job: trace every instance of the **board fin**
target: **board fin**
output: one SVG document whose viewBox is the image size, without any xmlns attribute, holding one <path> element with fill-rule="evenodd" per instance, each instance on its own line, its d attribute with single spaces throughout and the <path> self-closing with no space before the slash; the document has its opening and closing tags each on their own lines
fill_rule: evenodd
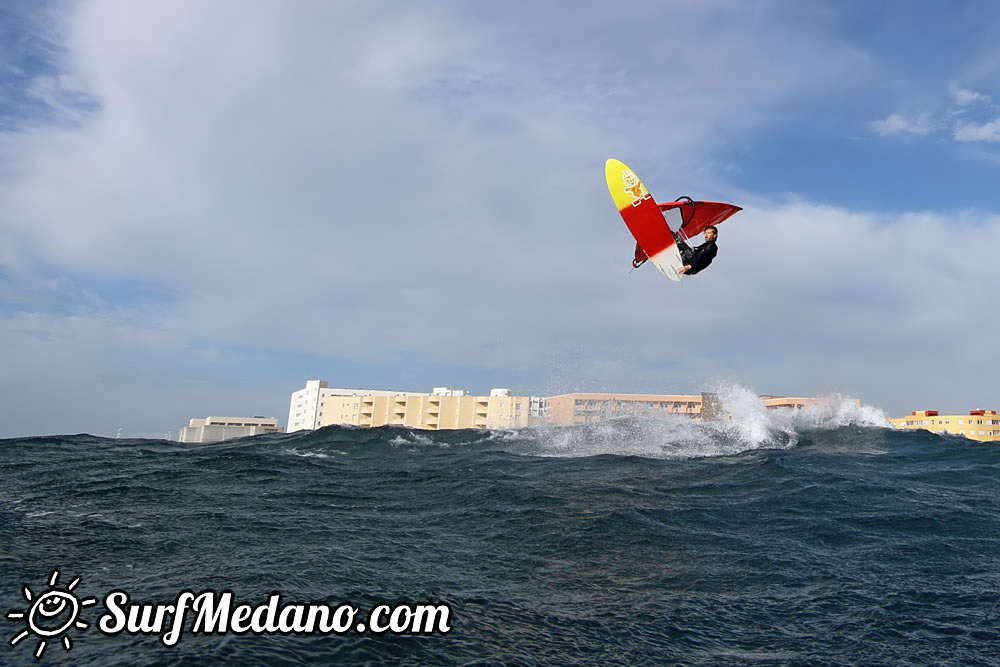
<svg viewBox="0 0 1000 667">
<path fill-rule="evenodd" d="M 637 242 L 634 254 L 634 259 L 632 260 L 632 264 L 633 268 L 638 268 L 648 260 L 648 257 Z"/>
</svg>

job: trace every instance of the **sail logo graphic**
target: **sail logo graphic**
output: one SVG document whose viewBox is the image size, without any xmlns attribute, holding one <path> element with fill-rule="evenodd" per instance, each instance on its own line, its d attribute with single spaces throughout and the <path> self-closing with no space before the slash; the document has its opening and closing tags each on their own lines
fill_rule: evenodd
<svg viewBox="0 0 1000 667">
<path fill-rule="evenodd" d="M 636 207 L 643 201 L 651 196 L 640 179 L 630 170 L 627 169 L 623 171 L 622 178 L 625 192 L 631 195 L 633 199 L 632 206 Z"/>
<path fill-rule="evenodd" d="M 49 590 L 37 596 L 28 586 L 24 586 L 22 591 L 24 599 L 30 604 L 23 610 L 10 610 L 6 619 L 17 622 L 24 621 L 27 627 L 10 639 L 9 643 L 12 647 L 33 634 L 39 641 L 34 654 L 35 659 L 41 658 L 49 642 L 60 640 L 67 653 L 74 646 L 68 631 L 73 629 L 86 630 L 90 625 L 79 618 L 82 608 L 98 603 L 96 599 L 91 597 L 80 599 L 73 591 L 80 581 L 79 576 L 74 579 L 63 589 L 57 588 L 60 572 L 54 569 L 48 581 Z"/>
</svg>

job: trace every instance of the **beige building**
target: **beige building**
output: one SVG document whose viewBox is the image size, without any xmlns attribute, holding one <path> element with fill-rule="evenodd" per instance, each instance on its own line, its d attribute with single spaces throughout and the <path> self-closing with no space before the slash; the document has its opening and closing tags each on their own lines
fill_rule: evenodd
<svg viewBox="0 0 1000 667">
<path fill-rule="evenodd" d="M 814 405 L 818 403 L 820 399 L 804 397 L 783 397 L 767 395 L 761 395 L 760 398 L 763 402 L 766 408 L 771 410 L 784 409 L 803 409 Z M 856 404 L 860 406 L 860 399 L 852 399 Z"/>
<path fill-rule="evenodd" d="M 701 415 L 703 395 L 612 394 L 608 393 L 571 393 L 549 397 L 547 401 L 549 413 L 549 423 L 563 425 L 592 423 L 622 416 L 647 416 L 667 413 L 684 415 L 697 418 Z"/>
<path fill-rule="evenodd" d="M 709 392 L 695 395 L 620 394 L 598 393 L 572 393 L 546 398 L 550 423 L 563 425 L 591 423 L 621 416 L 652 416 L 666 414 L 678 414 L 698 420 L 716 419 L 722 415 L 722 406 L 717 396 Z M 768 409 L 789 408 L 802 408 L 814 403 L 816 399 L 767 396 L 760 397 Z"/>
<path fill-rule="evenodd" d="M 188 426 L 181 428 L 178 438 L 179 442 L 193 443 L 206 443 L 217 442 L 233 438 L 244 437 L 270 433 L 280 433 L 284 431 L 278 424 L 277 418 L 251 417 L 226 417 L 210 416 L 206 418 L 194 418 L 190 420 Z"/>
<path fill-rule="evenodd" d="M 942 415 L 936 410 L 926 410 L 914 411 L 906 417 L 888 419 L 897 429 L 906 430 L 926 430 L 934 433 L 958 435 L 979 441 L 1000 442 L 1000 417 L 995 410 L 986 410 L 979 409 L 970 411 L 968 415 Z"/>
<path fill-rule="evenodd" d="M 467 391 L 443 387 L 436 387 L 429 393 L 357 389 L 331 389 L 325 381 L 309 380 L 305 388 L 292 394 L 289 417 L 289 432 L 300 430 L 312 430 L 332 425 L 349 425 L 367 427 L 394 425 L 427 430 L 460 429 L 496 429 L 526 427 L 540 422 L 544 417 L 544 400 L 536 397 L 514 396 L 509 389 L 492 389 L 489 396 L 471 396 Z"/>
</svg>

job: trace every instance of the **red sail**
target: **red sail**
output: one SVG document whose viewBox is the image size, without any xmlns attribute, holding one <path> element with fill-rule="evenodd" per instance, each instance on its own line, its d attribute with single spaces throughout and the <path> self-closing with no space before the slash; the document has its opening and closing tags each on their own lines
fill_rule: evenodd
<svg viewBox="0 0 1000 667">
<path fill-rule="evenodd" d="M 683 221 L 682 229 L 687 238 L 692 238 L 703 232 L 706 227 L 713 225 L 717 225 L 742 209 L 741 207 L 726 203 L 703 201 L 692 201 L 685 199 L 666 203 L 658 203 L 659 210 L 664 211 L 675 208 L 679 208 Z"/>
</svg>

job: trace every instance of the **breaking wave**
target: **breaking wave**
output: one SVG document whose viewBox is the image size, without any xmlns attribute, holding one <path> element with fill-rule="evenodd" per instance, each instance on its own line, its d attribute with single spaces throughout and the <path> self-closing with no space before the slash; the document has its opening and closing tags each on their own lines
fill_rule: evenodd
<svg viewBox="0 0 1000 667">
<path fill-rule="evenodd" d="M 701 422 L 679 415 L 620 417 L 584 425 L 562 426 L 542 426 L 514 431 L 495 432 L 492 438 L 509 446 L 514 453 L 541 456 L 582 457 L 604 455 L 635 456 L 648 458 L 677 459 L 729 456 L 760 449 L 788 449 L 798 444 L 803 436 L 818 431 L 830 431 L 847 427 L 870 428 L 888 428 L 889 423 L 884 412 L 872 406 L 863 405 L 855 399 L 836 395 L 824 397 L 803 409 L 769 409 L 757 394 L 739 385 L 726 385 L 715 389 L 725 414 L 721 420 Z"/>
</svg>

